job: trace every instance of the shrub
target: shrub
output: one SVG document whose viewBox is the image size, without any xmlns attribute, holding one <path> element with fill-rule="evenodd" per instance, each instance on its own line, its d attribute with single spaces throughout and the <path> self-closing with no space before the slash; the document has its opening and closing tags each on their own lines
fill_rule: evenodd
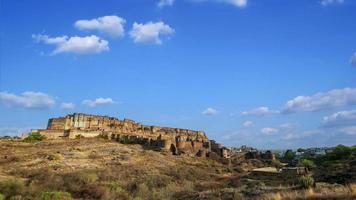
<svg viewBox="0 0 356 200">
<path fill-rule="evenodd" d="M 24 190 L 25 186 L 23 182 L 24 181 L 22 181 L 18 179 L 10 179 L 0 182 L 0 191 L 7 197 L 9 197 L 21 194 Z"/>
<path fill-rule="evenodd" d="M 303 159 L 299 161 L 298 166 L 300 167 L 304 167 L 308 169 L 309 170 L 310 170 L 316 167 L 313 161 L 311 160 L 305 159 Z"/>
<path fill-rule="evenodd" d="M 0 200 L 4 200 L 5 199 L 4 194 L 3 196 L 0 192 Z"/>
<path fill-rule="evenodd" d="M 146 198 L 150 197 L 151 193 L 149 188 L 143 183 L 139 185 L 138 186 L 136 193 L 136 196 L 142 198 Z"/>
<path fill-rule="evenodd" d="M 98 181 L 99 178 L 98 177 L 95 173 L 83 173 L 78 176 L 80 176 L 80 180 L 85 184 L 90 185 L 88 184 L 93 184 Z"/>
<path fill-rule="evenodd" d="M 42 192 L 41 196 L 41 200 L 71 200 L 72 198 L 70 193 L 64 192 L 52 191 L 54 192 Z"/>
<path fill-rule="evenodd" d="M 39 133 L 31 133 L 29 136 L 24 139 L 24 142 L 30 142 L 41 141 L 47 138 Z"/>
<path fill-rule="evenodd" d="M 299 178 L 299 184 L 302 188 L 307 189 L 308 189 L 314 186 L 314 182 L 315 183 L 313 178 L 310 176 L 303 176 Z"/>
<path fill-rule="evenodd" d="M 57 153 L 53 154 L 51 154 L 47 156 L 47 159 L 52 161 L 53 160 L 59 160 L 63 159 L 63 156 L 61 154 Z"/>
<path fill-rule="evenodd" d="M 275 159 L 276 160 L 272 160 L 271 165 L 276 168 L 277 168 L 277 170 L 281 169 L 283 166 L 283 165 L 279 160 Z"/>
</svg>

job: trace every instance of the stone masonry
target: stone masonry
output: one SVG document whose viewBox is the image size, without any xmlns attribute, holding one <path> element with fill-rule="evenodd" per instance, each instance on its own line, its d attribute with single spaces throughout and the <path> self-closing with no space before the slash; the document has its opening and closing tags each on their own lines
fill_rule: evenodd
<svg viewBox="0 0 356 200">
<path fill-rule="evenodd" d="M 204 132 L 185 129 L 151 126 L 143 125 L 132 120 L 128 119 L 120 120 L 113 117 L 93 115 L 79 113 L 75 113 L 62 117 L 49 119 L 47 129 L 38 129 L 30 131 L 33 133 L 39 133 L 49 139 L 67 138 L 72 139 L 80 137 L 84 137 L 86 138 L 99 136 L 125 143 L 140 144 L 144 145 L 148 147 L 170 152 L 173 154 L 187 154 L 198 155 L 203 152 L 207 153 L 213 151 L 217 152 L 224 158 L 226 153 L 221 146 L 217 146 L 209 140 Z"/>
</svg>

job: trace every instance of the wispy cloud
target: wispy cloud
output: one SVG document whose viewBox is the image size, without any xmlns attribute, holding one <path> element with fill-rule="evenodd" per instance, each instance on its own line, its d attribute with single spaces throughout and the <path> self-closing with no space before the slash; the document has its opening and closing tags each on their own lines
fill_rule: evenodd
<svg viewBox="0 0 356 200">
<path fill-rule="evenodd" d="M 157 4 L 157 6 L 161 8 L 167 6 L 172 6 L 174 4 L 175 0 L 160 0 Z"/>
<path fill-rule="evenodd" d="M 47 109 L 52 107 L 55 105 L 55 101 L 52 97 L 47 94 L 40 92 L 35 92 L 31 91 L 23 92 L 22 94 L 18 95 L 11 93 L 4 91 L 6 92 L 0 92 L 0 102 L 1 102 L 6 105 L 13 107 L 17 107 L 33 109 Z"/>
<path fill-rule="evenodd" d="M 109 42 L 94 35 L 82 37 L 77 36 L 71 37 L 65 36 L 55 37 L 51 37 L 47 35 L 43 35 L 39 34 L 40 35 L 32 35 L 33 39 L 34 39 L 38 42 L 42 42 L 42 43 L 50 45 L 54 45 L 55 47 L 51 54 L 52 55 L 63 53 L 87 54 L 91 54 L 100 53 L 104 51 L 108 51 L 109 49 Z"/>
<path fill-rule="evenodd" d="M 248 0 L 192 0 L 190 1 L 197 2 L 208 2 L 219 3 L 228 4 L 239 8 L 243 8 L 247 6 Z"/>
<path fill-rule="evenodd" d="M 218 114 L 218 111 L 215 109 L 210 107 L 206 109 L 201 113 L 204 115 L 208 116 L 212 116 Z"/>
<path fill-rule="evenodd" d="M 248 111 L 243 111 L 241 114 L 241 115 L 246 116 L 262 116 L 270 114 L 278 114 L 279 112 L 280 111 L 272 110 L 268 107 L 262 106 L 264 107 L 260 107 L 252 109 Z"/>
<path fill-rule="evenodd" d="M 163 22 L 148 22 L 144 24 L 134 22 L 132 29 L 130 32 L 130 36 L 134 41 L 135 43 L 150 44 L 162 44 L 162 40 L 161 37 L 165 35 L 166 36 L 172 35 L 174 33 L 174 29 L 172 28 L 168 25 Z"/>
<path fill-rule="evenodd" d="M 114 104 L 115 102 L 110 98 L 105 98 L 99 97 L 101 98 L 98 98 L 94 100 L 84 100 L 83 99 L 82 104 L 90 107 L 95 107 L 101 105 Z"/>
<path fill-rule="evenodd" d="M 65 102 L 61 104 L 61 108 L 64 109 L 74 109 L 75 108 L 75 104 L 70 102 L 67 103 Z"/>
<path fill-rule="evenodd" d="M 253 126 L 253 122 L 251 121 L 247 121 L 243 122 L 242 126 L 243 124 L 243 127 L 248 128 Z"/>
<path fill-rule="evenodd" d="M 92 30 L 99 31 L 99 32 L 107 34 L 113 37 L 120 37 L 124 36 L 124 25 L 126 21 L 126 20 L 118 16 L 114 15 L 110 16 L 106 16 L 100 17 L 94 19 L 86 20 L 80 20 L 76 21 L 74 25 L 77 29 L 82 30 Z"/>
<path fill-rule="evenodd" d="M 353 52 L 355 53 L 351 56 L 350 63 L 352 66 L 356 67 L 356 52 Z"/>
<path fill-rule="evenodd" d="M 278 129 L 270 127 L 267 127 L 263 128 L 260 130 L 263 134 L 268 135 L 272 135 L 277 133 L 280 131 Z"/>
<path fill-rule="evenodd" d="M 340 4 L 344 3 L 344 0 L 321 0 L 320 3 L 322 6 L 327 6 L 336 4 Z"/>
</svg>

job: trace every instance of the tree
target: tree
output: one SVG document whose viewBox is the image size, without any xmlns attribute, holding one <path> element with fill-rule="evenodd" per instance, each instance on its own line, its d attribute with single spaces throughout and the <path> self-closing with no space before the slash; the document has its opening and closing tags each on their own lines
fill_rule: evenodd
<svg viewBox="0 0 356 200">
<path fill-rule="evenodd" d="M 41 141 L 47 138 L 39 133 L 30 133 L 32 134 L 28 135 L 29 136 L 25 138 L 24 141 L 27 142 Z"/>
<path fill-rule="evenodd" d="M 295 157 L 295 152 L 293 152 L 293 151 L 289 149 L 289 150 L 286 151 L 284 155 L 284 159 L 287 160 L 293 160 Z"/>
<path fill-rule="evenodd" d="M 299 178 L 299 184 L 302 188 L 306 189 L 310 188 L 314 186 L 315 182 L 313 178 L 314 177 L 308 176 L 303 176 Z"/>
<path fill-rule="evenodd" d="M 304 152 L 306 150 L 302 148 L 298 148 L 297 151 L 298 152 Z"/>
<path fill-rule="evenodd" d="M 310 170 L 316 167 L 316 166 L 312 160 L 304 159 L 303 159 L 299 161 L 298 166 L 300 167 L 304 167 L 308 169 L 309 170 Z"/>
</svg>

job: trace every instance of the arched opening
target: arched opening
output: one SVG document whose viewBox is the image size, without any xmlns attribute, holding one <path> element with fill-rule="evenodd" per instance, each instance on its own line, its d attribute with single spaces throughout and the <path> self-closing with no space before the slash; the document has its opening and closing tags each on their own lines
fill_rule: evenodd
<svg viewBox="0 0 356 200">
<path fill-rule="evenodd" d="M 173 155 L 178 155 L 177 149 L 175 145 L 173 144 L 171 144 L 170 151 Z"/>
</svg>

